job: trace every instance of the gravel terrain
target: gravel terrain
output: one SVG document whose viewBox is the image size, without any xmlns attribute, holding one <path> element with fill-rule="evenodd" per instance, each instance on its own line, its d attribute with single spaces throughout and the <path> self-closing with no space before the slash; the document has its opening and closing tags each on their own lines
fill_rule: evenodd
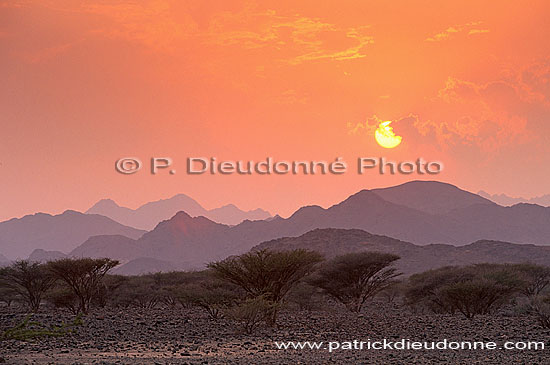
<svg viewBox="0 0 550 365">
<path fill-rule="evenodd" d="M 471 321 L 460 316 L 421 314 L 413 314 L 407 310 L 380 304 L 372 304 L 363 315 L 356 315 L 332 308 L 325 311 L 282 311 L 277 329 L 261 327 L 252 335 L 246 334 L 230 320 L 211 320 L 201 310 L 179 308 L 146 310 L 138 309 L 118 310 L 114 309 L 96 310 L 84 319 L 84 325 L 77 328 L 75 332 L 61 337 L 45 337 L 33 341 L 1 340 L 0 360 L 12 364 L 244 364 L 508 364 L 550 364 L 550 330 L 541 329 L 532 317 L 501 314 L 494 316 L 480 316 Z M 352 341 L 383 340 L 384 338 L 395 341 L 403 338 L 418 341 L 463 340 L 476 341 L 495 341 L 500 347 L 506 341 L 545 341 L 546 350 L 336 350 L 331 353 L 327 350 L 278 350 L 273 341 Z M 26 313 L 16 308 L 0 308 L 0 332 L 23 321 Z M 58 324 L 63 320 L 70 321 L 75 317 L 66 312 L 45 309 L 31 318 L 41 323 Z"/>
</svg>

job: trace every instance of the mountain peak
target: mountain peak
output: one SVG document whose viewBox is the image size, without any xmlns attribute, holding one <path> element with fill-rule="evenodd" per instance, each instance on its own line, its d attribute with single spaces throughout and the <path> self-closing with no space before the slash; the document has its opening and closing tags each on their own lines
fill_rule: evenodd
<svg viewBox="0 0 550 365">
<path fill-rule="evenodd" d="M 193 220 L 193 217 L 192 217 L 184 211 L 180 211 L 176 213 L 170 220 Z"/>
<path fill-rule="evenodd" d="M 385 200 L 371 190 L 364 189 L 350 196 L 346 199 L 335 206 L 342 206 L 361 205 L 361 206 L 377 202 L 382 202 Z"/>
<path fill-rule="evenodd" d="M 455 210 L 478 204 L 491 205 L 495 205 L 495 203 L 487 199 L 480 196 L 461 189 L 451 184 L 438 181 L 424 181 L 416 180 L 392 187 L 375 189 L 371 191 L 385 200 L 395 204 L 404 206 L 432 214 L 445 214 Z"/>
<path fill-rule="evenodd" d="M 289 218 L 289 219 L 293 219 L 310 215 L 314 215 L 320 212 L 324 212 L 326 210 L 325 209 L 317 205 L 308 205 L 310 206 L 305 206 L 301 207 L 296 211 Z M 276 216 L 280 218 L 278 215 Z"/>
<path fill-rule="evenodd" d="M 89 211 L 93 211 L 95 209 L 99 209 L 116 208 L 120 206 L 113 200 L 109 198 L 105 198 L 100 200 L 96 203 L 90 208 L 89 208 L 87 212 Z"/>
<path fill-rule="evenodd" d="M 73 216 L 82 215 L 83 213 L 70 209 L 66 209 L 61 215 L 68 216 Z"/>
</svg>

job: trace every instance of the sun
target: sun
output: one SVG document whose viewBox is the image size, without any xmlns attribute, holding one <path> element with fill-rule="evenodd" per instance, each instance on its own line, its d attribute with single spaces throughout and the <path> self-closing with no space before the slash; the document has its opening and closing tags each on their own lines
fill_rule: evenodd
<svg viewBox="0 0 550 365">
<path fill-rule="evenodd" d="M 393 122 L 389 121 L 381 122 L 378 128 L 375 132 L 375 138 L 378 144 L 383 147 L 388 149 L 397 147 L 402 141 L 402 137 L 394 134 L 393 129 L 390 125 Z"/>
</svg>

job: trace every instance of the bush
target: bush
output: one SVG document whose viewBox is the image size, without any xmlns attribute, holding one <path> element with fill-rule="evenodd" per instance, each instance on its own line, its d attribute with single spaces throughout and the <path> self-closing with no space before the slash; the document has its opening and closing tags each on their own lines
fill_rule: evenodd
<svg viewBox="0 0 550 365">
<path fill-rule="evenodd" d="M 352 253 L 336 257 L 323 265 L 315 276 L 308 281 L 312 285 L 320 288 L 327 294 L 343 304 L 352 312 L 360 312 L 365 302 L 390 285 L 393 279 L 401 274 L 396 272 L 396 269 L 389 267 L 393 262 L 399 259 L 397 255 L 374 252 L 363 252 L 359 253 Z"/>
<path fill-rule="evenodd" d="M 398 280 L 395 280 L 390 283 L 389 282 L 389 286 L 382 290 L 379 294 L 379 296 L 389 304 L 393 304 L 402 296 L 403 292 L 403 282 L 402 282 Z"/>
<path fill-rule="evenodd" d="M 193 276 L 186 272 L 182 272 L 172 271 L 174 272 L 162 273 L 156 273 L 148 275 L 153 281 L 156 288 L 159 302 L 164 304 L 170 307 L 175 307 L 178 302 L 177 295 L 178 289 L 181 284 L 190 280 L 192 281 Z"/>
<path fill-rule="evenodd" d="M 426 306 L 436 313 L 448 313 L 452 314 L 458 311 L 470 319 L 477 315 L 488 314 L 499 308 L 510 300 L 513 294 L 520 290 L 524 282 L 516 276 L 516 272 L 511 265 L 482 264 L 463 267 L 447 267 L 411 276 L 406 293 L 406 300 L 409 305 L 422 305 Z"/>
<path fill-rule="evenodd" d="M 7 267 L 0 269 L 0 287 L 4 288 L 5 293 L 11 290 L 11 294 L 16 293 L 27 303 L 33 312 L 37 312 L 39 308 L 42 299 L 47 290 L 52 286 L 55 280 L 45 268 L 44 264 L 23 260 L 14 263 Z"/>
<path fill-rule="evenodd" d="M 325 298 L 320 289 L 309 284 L 305 282 L 300 282 L 289 292 L 287 296 L 286 301 L 293 304 L 297 306 L 300 311 L 311 311 L 322 307 L 326 303 Z"/>
<path fill-rule="evenodd" d="M 102 308 L 106 306 L 110 302 L 115 302 L 116 292 L 123 284 L 127 282 L 128 277 L 120 275 L 106 275 L 101 282 L 97 289 L 96 293 L 92 299 L 92 304 Z"/>
<path fill-rule="evenodd" d="M 42 337 L 59 337 L 74 332 L 77 327 L 82 325 L 83 323 L 80 317 L 78 316 L 71 322 L 67 323 L 63 322 L 58 326 L 47 326 L 35 321 L 31 321 L 31 315 L 27 315 L 22 322 L 12 328 L 9 329 L 4 332 L 1 337 L 5 339 L 11 339 L 23 341 L 33 340 Z"/>
<path fill-rule="evenodd" d="M 69 310 L 73 314 L 78 314 L 79 310 L 79 299 L 71 289 L 65 285 L 61 285 L 63 286 L 58 286 L 51 290 L 47 295 L 48 300 L 53 304 L 55 308 L 64 308 Z"/>
<path fill-rule="evenodd" d="M 178 298 L 179 302 L 186 306 L 196 306 L 206 311 L 210 318 L 217 319 L 224 317 L 224 311 L 236 303 L 239 299 L 243 297 L 243 294 L 239 288 L 232 284 L 218 280 L 209 276 L 205 276 L 200 282 L 196 282 L 182 286 L 179 291 Z"/>
<path fill-rule="evenodd" d="M 517 264 L 515 265 L 511 265 L 512 268 L 518 272 L 525 284 L 524 285 L 521 290 L 524 295 L 528 297 L 534 297 L 539 295 L 550 283 L 550 268 L 542 266 L 531 264 Z"/>
<path fill-rule="evenodd" d="M 218 278 L 236 285 L 242 288 L 250 298 L 262 297 L 266 300 L 278 305 L 284 297 L 298 282 L 312 271 L 316 264 L 322 261 L 322 256 L 316 252 L 298 249 L 291 251 L 275 251 L 263 250 L 246 253 L 240 256 L 209 264 L 208 266 Z M 273 310 L 269 322 L 272 326 L 276 323 L 277 310 Z"/>
<path fill-rule="evenodd" d="M 118 287 L 117 294 L 113 302 L 114 306 L 126 307 L 133 306 L 145 309 L 153 309 L 161 302 L 161 289 L 157 287 L 155 282 L 149 274 L 144 276 L 136 276 L 130 277 L 126 280 Z"/>
<path fill-rule="evenodd" d="M 544 297 L 538 297 L 532 298 L 531 304 L 531 308 L 541 326 L 546 329 L 550 329 L 550 296 L 546 296 Z"/>
<path fill-rule="evenodd" d="M 461 274 L 456 267 L 445 267 L 428 271 L 418 274 L 412 275 L 409 279 L 405 291 L 405 303 L 414 308 L 427 308 L 434 313 L 454 313 L 454 309 L 448 304 L 440 293 L 440 289 L 458 280 Z"/>
<path fill-rule="evenodd" d="M 258 297 L 245 300 L 239 304 L 232 307 L 226 311 L 227 316 L 240 324 L 246 333 L 250 334 L 263 322 L 267 322 L 269 323 L 272 316 L 272 313 L 277 311 L 278 304 L 265 298 L 264 296 L 258 296 Z"/>
<path fill-rule="evenodd" d="M 12 287 L 6 286 L 0 286 L 0 302 L 5 303 L 7 307 L 10 307 L 12 303 L 16 302 L 22 299 L 21 298 L 21 297 L 16 290 L 15 291 Z"/>
<path fill-rule="evenodd" d="M 92 300 L 100 290 L 102 284 L 102 280 L 109 270 L 118 265 L 118 261 L 106 258 L 102 259 L 83 258 L 77 259 L 66 258 L 48 262 L 47 266 L 50 272 L 56 277 L 65 282 L 78 298 L 79 302 L 78 311 L 87 314 Z"/>
</svg>

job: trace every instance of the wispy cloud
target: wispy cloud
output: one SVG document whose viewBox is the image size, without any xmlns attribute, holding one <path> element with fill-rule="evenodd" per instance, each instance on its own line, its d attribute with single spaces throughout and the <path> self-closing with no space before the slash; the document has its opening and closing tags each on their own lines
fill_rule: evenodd
<svg viewBox="0 0 550 365">
<path fill-rule="evenodd" d="M 468 35 L 478 34 L 489 33 L 489 30 L 487 29 L 471 29 L 468 33 Z"/>
<path fill-rule="evenodd" d="M 483 153 L 492 154 L 505 147 L 513 144 L 524 143 L 537 137 L 528 127 L 529 112 L 531 105 L 523 97 L 517 84 L 505 81 L 497 81 L 481 84 L 449 77 L 445 85 L 432 100 L 421 115 L 415 126 L 420 133 L 425 136 L 432 135 L 438 143 L 441 148 L 446 149 L 460 145 L 476 147 Z"/>
<path fill-rule="evenodd" d="M 235 45 L 246 49 L 269 48 L 281 54 L 280 59 L 288 63 L 296 65 L 304 62 L 324 59 L 337 61 L 361 58 L 366 56 L 363 52 L 364 47 L 374 42 L 374 38 L 368 34 L 368 26 L 343 28 L 316 18 L 311 18 L 298 15 L 281 15 L 272 10 L 261 12 L 254 12 L 246 9 L 239 13 L 223 13 L 216 16 L 211 23 L 207 37 L 211 42 L 221 45 Z"/>
<path fill-rule="evenodd" d="M 481 20 L 476 22 L 472 22 L 461 25 L 456 25 L 448 27 L 446 30 L 437 33 L 425 39 L 426 41 L 431 42 L 436 42 L 448 40 L 455 37 L 456 35 L 461 33 L 469 35 L 487 33 L 490 31 L 487 29 L 474 28 L 482 24 Z"/>
<path fill-rule="evenodd" d="M 341 61 L 366 57 L 365 47 L 373 43 L 374 39 L 368 26 L 340 26 L 319 18 L 295 14 L 282 13 L 269 9 L 259 9 L 259 5 L 249 3 L 240 9 L 230 11 L 214 10 L 199 22 L 193 16 L 185 2 L 177 0 L 146 0 L 137 2 L 128 0 L 94 1 L 79 3 L 57 3 L 51 0 L 21 0 L 12 2 L 0 1 L 0 6 L 19 7 L 36 6 L 61 13 L 79 14 L 93 18 L 87 31 L 77 36 L 88 37 L 100 36 L 135 43 L 162 52 L 178 52 L 183 49 L 193 48 L 197 50 L 233 47 L 244 52 L 251 50 L 264 49 L 272 54 L 272 59 L 291 65 L 320 60 Z M 45 52 L 55 53 L 57 49 L 63 49 L 67 44 L 60 44 Z M 41 59 L 41 54 L 35 59 Z"/>
</svg>

